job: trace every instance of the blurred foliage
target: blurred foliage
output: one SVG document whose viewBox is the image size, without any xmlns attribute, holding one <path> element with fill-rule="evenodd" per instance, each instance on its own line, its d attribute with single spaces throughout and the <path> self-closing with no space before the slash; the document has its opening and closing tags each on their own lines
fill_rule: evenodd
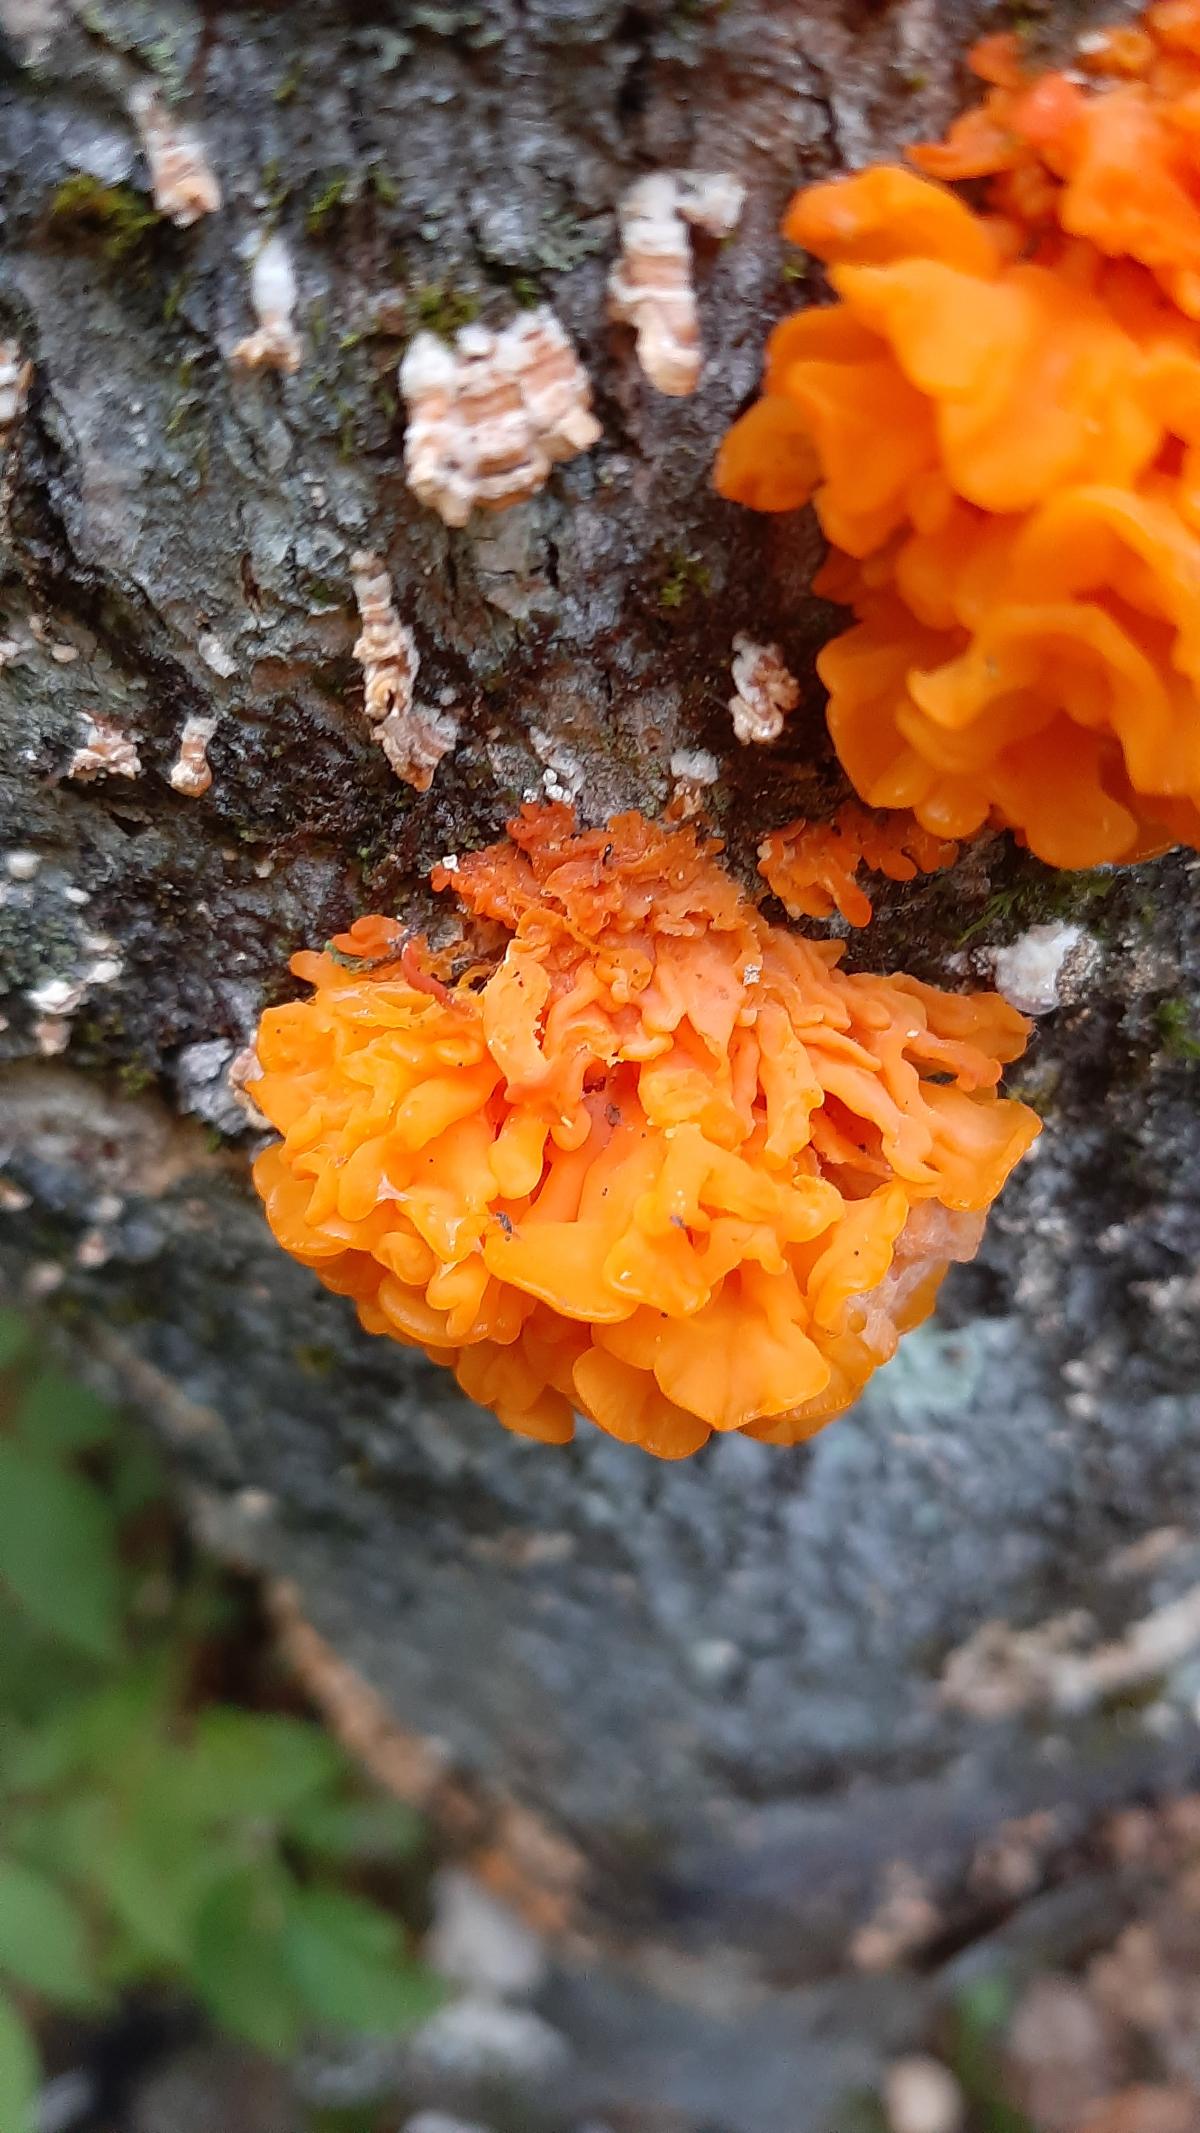
<svg viewBox="0 0 1200 2133">
<path fill-rule="evenodd" d="M 1035 2133 L 1029 2121 L 1008 2096 L 1001 2049 L 1003 2035 L 1012 2012 L 1015 1994 L 1012 1980 L 999 1970 L 982 1972 L 957 1992 L 953 2009 L 947 2057 L 968 2103 L 971 2125 L 983 2133 Z"/>
<path fill-rule="evenodd" d="M 338 2030 L 393 2035 L 431 2012 L 439 1988 L 413 1958 L 403 1922 L 361 1890 L 371 1864 L 410 1861 L 424 1843 L 421 1821 L 397 1803 L 367 1794 L 335 1744 L 307 1718 L 215 1699 L 213 1678 L 244 1640 L 245 1616 L 230 1580 L 191 1555 L 169 1506 L 162 1468 L 142 1435 L 79 1386 L 39 1362 L 24 1322 L 0 1311 L 0 2128 L 28 2133 L 40 2076 L 35 2025 L 51 2009 L 100 2014 L 136 1988 L 165 1985 L 195 1995 L 221 2027 L 271 2054 L 289 2056 L 309 2034 Z"/>
</svg>

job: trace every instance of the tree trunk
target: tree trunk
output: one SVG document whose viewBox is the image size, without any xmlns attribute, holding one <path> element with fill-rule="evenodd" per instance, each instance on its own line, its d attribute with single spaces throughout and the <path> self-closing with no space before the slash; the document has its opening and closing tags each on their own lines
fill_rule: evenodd
<svg viewBox="0 0 1200 2133">
<path fill-rule="evenodd" d="M 978 1264 L 951 1277 L 940 1314 L 813 1447 L 785 1453 L 736 1437 L 669 1468 L 585 1428 L 565 1451 L 522 1443 L 464 1401 L 446 1375 L 377 1338 L 271 1243 L 247 1179 L 254 1139 L 225 1079 L 264 1002 L 287 995 L 287 957 L 367 911 L 424 910 L 427 866 L 493 836 L 525 793 L 566 790 L 589 820 L 668 801 L 676 750 L 710 750 L 720 767 L 704 805 L 748 880 L 762 831 L 837 794 L 815 684 L 775 748 L 738 747 L 727 713 L 734 632 L 774 641 L 805 678 L 831 618 L 806 591 L 817 539 L 719 502 L 709 484 L 715 444 L 756 383 L 766 326 L 800 299 L 775 228 L 795 183 L 937 130 L 962 95 L 961 55 L 990 12 L 971 0 L 547 0 L 243 9 L 169 0 L 3 0 L 0 329 L 33 368 L 2 462 L 3 810 L 0 1263 L 11 1292 L 41 1305 L 75 1351 L 147 1409 L 210 1538 L 269 1577 L 283 1629 L 339 1724 L 374 1725 L 372 1754 L 557 1942 L 553 2007 L 576 2056 L 521 2124 L 567 2125 L 570 2111 L 675 2110 L 618 2122 L 780 2133 L 815 2130 L 923 1986 L 863 1987 L 857 1975 L 913 1953 L 929 1969 L 1054 1879 L 1107 1807 L 1172 1782 L 1193 1758 L 1200 1566 L 1177 1533 L 1197 1512 L 1197 1043 L 1187 1019 L 1200 941 L 1188 858 L 1087 878 L 1052 876 L 996 837 L 949 874 L 883 897 L 857 962 L 962 985 L 1034 922 L 1070 920 L 1081 930 L 1020 1077 L 1048 1121 L 1038 1153 L 1007 1191 Z M 405 487 L 395 365 L 414 328 L 506 319 L 533 297 L 553 305 L 588 367 L 604 436 L 528 502 L 452 533 Z M 733 237 L 695 243 L 705 376 L 691 399 L 657 395 L 604 310 L 618 196 L 647 169 L 736 171 L 749 193 Z M 394 777 L 364 718 L 349 557 L 379 550 L 420 650 L 422 695 L 458 707 L 460 736 L 423 796 Z M 184 229 L 154 211 L 128 96 L 153 79 L 203 144 L 224 204 Z M 294 375 L 238 370 L 229 353 L 252 328 L 247 257 L 268 226 L 291 247 L 303 361 Z M 70 776 L 90 714 L 135 740 L 139 775 Z M 168 782 L 187 719 L 213 719 L 210 790 L 192 798 Z M 997 1833 L 1020 1818 L 1028 1873 L 1015 1885 L 994 1867 Z M 1051 42 L 1091 11 L 1051 10 Z"/>
</svg>

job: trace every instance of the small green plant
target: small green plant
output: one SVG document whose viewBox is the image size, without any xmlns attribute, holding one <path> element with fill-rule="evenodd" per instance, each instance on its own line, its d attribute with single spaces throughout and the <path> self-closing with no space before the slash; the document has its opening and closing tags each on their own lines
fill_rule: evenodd
<svg viewBox="0 0 1200 2133">
<path fill-rule="evenodd" d="M 1173 1059 L 1191 1062 L 1200 1059 L 1200 1035 L 1196 1034 L 1191 1007 L 1186 999 L 1176 996 L 1160 1000 L 1155 1013 L 1155 1025 L 1162 1049 Z"/>
<path fill-rule="evenodd" d="M 227 1579 L 202 1563 L 179 1575 L 180 1540 L 157 1460 L 135 1429 L 53 1369 L 36 1369 L 23 1323 L 0 1312 L 0 2125 L 6 2133 L 31 2133 L 39 2069 L 35 2025 L 47 2008 L 99 2013 L 135 1987 L 164 1983 L 191 1992 L 221 2026 L 271 2054 L 289 2055 L 310 2030 L 396 2033 L 427 2014 L 439 1998 L 437 1985 L 413 1958 L 403 1923 L 354 1885 L 414 1854 L 423 1841 L 421 1822 L 400 1804 L 364 1793 L 336 1745 L 314 1724 L 287 1711 L 215 1702 L 202 1691 L 239 1630 L 239 1609 Z"/>
<path fill-rule="evenodd" d="M 698 554 L 678 551 L 670 559 L 670 569 L 659 590 L 659 605 L 668 610 L 678 610 L 694 595 L 707 596 L 711 590 L 711 571 Z"/>
<path fill-rule="evenodd" d="M 316 196 L 307 207 L 305 215 L 305 230 L 311 236 L 319 234 L 331 217 L 348 203 L 349 195 L 349 176 L 344 171 L 331 174 Z"/>
<path fill-rule="evenodd" d="M 945 2055 L 962 2089 L 980 2133 L 1035 2133 L 1027 2117 L 1007 2096 L 1000 2047 L 1015 1997 L 1009 1979 L 997 1971 L 980 1975 L 960 1990 L 954 2003 L 949 2048 Z"/>
<path fill-rule="evenodd" d="M 87 172 L 76 172 L 61 182 L 51 198 L 48 217 L 51 229 L 63 239 L 90 240 L 98 243 L 104 257 L 115 264 L 125 261 L 161 223 L 160 214 L 132 187 L 123 183 L 108 185 Z"/>
<path fill-rule="evenodd" d="M 294 61 L 273 92 L 273 100 L 277 105 L 285 106 L 291 103 L 298 93 L 304 78 L 305 62 L 302 56 Z"/>
<path fill-rule="evenodd" d="M 479 316 L 480 304 L 478 297 L 469 291 L 457 290 L 442 282 L 423 284 L 413 295 L 412 308 L 421 327 L 450 341 L 462 327 L 473 322 Z"/>
</svg>

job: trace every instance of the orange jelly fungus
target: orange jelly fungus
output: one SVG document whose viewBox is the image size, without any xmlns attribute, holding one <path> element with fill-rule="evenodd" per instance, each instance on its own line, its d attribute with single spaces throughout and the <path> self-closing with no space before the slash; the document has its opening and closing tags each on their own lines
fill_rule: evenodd
<svg viewBox="0 0 1200 2133">
<path fill-rule="evenodd" d="M 502 944 L 448 984 L 415 968 L 425 955 L 388 919 L 361 919 L 330 953 L 298 953 L 291 965 L 313 996 L 264 1013 L 254 1100 L 284 1137 L 257 1161 L 254 1176 L 279 1243 L 357 1305 L 362 1323 L 451 1366 L 464 1390 L 514 1430 L 558 1444 L 571 1438 L 576 1409 L 613 1435 L 667 1459 L 693 1453 L 716 1429 L 793 1444 L 848 1406 L 903 1332 L 925 1318 L 949 1261 L 972 1256 L 988 1205 L 1039 1129 L 1030 1110 L 996 1093 L 1001 1066 L 1022 1053 L 1029 1025 L 996 995 L 949 996 L 912 979 L 843 974 L 840 944 L 801 939 L 767 925 L 691 828 L 661 829 L 630 813 L 601 830 L 575 831 L 569 808 L 526 808 L 503 843 L 433 873 Z"/>
<path fill-rule="evenodd" d="M 1079 57 L 1092 76 L 1024 73 L 1014 37 L 985 39 L 973 60 L 989 91 L 940 143 L 913 152 L 925 175 L 886 165 L 801 191 L 783 224 L 787 236 L 827 262 L 836 303 L 785 319 L 769 342 L 764 394 L 728 434 L 716 470 L 722 493 L 767 511 L 813 502 L 834 550 L 817 588 L 853 607 L 858 621 L 820 655 L 833 744 L 858 794 L 875 807 L 910 808 L 932 835 L 961 839 L 990 818 L 1015 829 L 1042 860 L 1070 868 L 1139 857 L 1173 842 L 1200 843 L 1200 0 L 1164 0 L 1135 27 L 1085 38 Z M 935 180 L 979 180 L 979 213 Z"/>
<path fill-rule="evenodd" d="M 835 909 L 854 927 L 867 926 L 873 915 L 871 899 L 856 878 L 862 867 L 898 882 L 910 882 L 918 873 L 939 871 L 954 864 L 959 845 L 932 835 L 911 817 L 875 818 L 853 803 L 843 806 L 833 820 L 814 822 L 801 819 L 768 835 L 758 847 L 759 872 L 792 918 L 827 919 Z"/>
</svg>

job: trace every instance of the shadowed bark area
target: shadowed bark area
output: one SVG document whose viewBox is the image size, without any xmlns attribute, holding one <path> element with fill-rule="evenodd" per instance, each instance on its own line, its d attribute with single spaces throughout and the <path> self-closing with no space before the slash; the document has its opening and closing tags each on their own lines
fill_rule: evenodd
<svg viewBox="0 0 1200 2133">
<path fill-rule="evenodd" d="M 1183 1779 L 1192 1763 L 1200 1553 L 1143 1537 L 1194 1523 L 1198 1483 L 1197 916 L 1186 854 L 1115 876 L 1053 877 L 998 838 L 975 847 L 953 874 L 885 894 L 852 959 L 957 985 L 989 976 L 988 951 L 1049 920 L 1081 928 L 1062 989 L 1017 1077 L 1048 1129 L 993 1220 L 984 1252 L 849 1418 L 795 1453 L 733 1439 L 668 1469 L 587 1429 L 563 1452 L 512 1439 L 430 1366 L 377 1339 L 271 1244 L 247 1181 L 253 1141 L 224 1081 L 264 1002 L 286 995 L 288 956 L 368 910 L 423 910 L 427 865 L 492 836 L 525 793 L 568 789 L 587 819 L 667 802 L 673 751 L 708 748 L 720 765 L 707 810 L 745 871 L 764 829 L 837 795 L 810 663 L 832 617 L 806 594 L 816 530 L 743 515 L 710 492 L 714 445 L 755 384 L 766 327 L 808 291 L 773 233 L 797 180 L 868 159 L 939 126 L 962 96 L 961 55 L 996 12 L 950 0 L 723 0 L 205 9 L 146 0 L 0 0 L 0 330 L 34 367 L 0 472 L 0 842 L 2 1269 L 10 1293 L 40 1305 L 74 1351 L 140 1404 L 171 1444 L 196 1518 L 220 1547 L 294 1589 L 282 1596 L 380 1696 L 411 1750 L 408 1783 L 491 1878 L 561 1939 L 553 2009 L 577 2055 L 519 2124 L 569 2125 L 572 2110 L 676 2109 L 614 2125 L 816 2133 L 916 1985 L 864 1989 L 854 1967 L 908 1958 L 934 1972 L 1014 1908 L 978 1862 L 1005 1824 L 1054 1807 L 1029 1890 L 1052 1889 L 1108 1806 Z M 591 373 L 604 439 L 525 505 L 450 533 L 405 488 L 395 366 L 414 329 L 505 319 L 534 298 L 552 303 Z M 669 165 L 737 172 L 749 197 L 732 239 L 695 243 L 706 376 L 689 401 L 655 395 L 604 310 L 618 196 L 637 174 Z M 459 707 L 462 734 L 423 797 L 394 779 L 364 717 L 349 556 L 378 548 L 422 654 L 421 695 Z M 201 135 L 225 205 L 184 231 L 154 212 L 127 96 L 149 76 Z M 228 354 L 250 327 L 248 255 L 267 226 L 292 248 L 304 360 L 294 377 L 239 374 Z M 779 642 L 807 697 L 774 749 L 737 748 L 726 708 L 735 631 Z M 91 713 L 136 739 L 141 775 L 82 783 L 66 775 Z M 209 791 L 187 799 L 168 783 L 186 718 L 214 718 Z M 1085 6 L 1046 15 L 1050 42 L 1096 16 Z"/>
</svg>

